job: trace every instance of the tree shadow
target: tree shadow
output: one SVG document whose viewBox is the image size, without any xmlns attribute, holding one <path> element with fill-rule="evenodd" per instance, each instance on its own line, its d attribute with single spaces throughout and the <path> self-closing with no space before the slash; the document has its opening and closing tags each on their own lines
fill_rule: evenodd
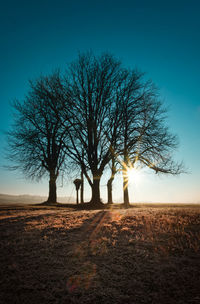
<svg viewBox="0 0 200 304">
<path fill-rule="evenodd" d="M 4 303 L 34 303 L 37 301 L 44 303 L 49 303 L 49 301 L 55 303 L 62 297 L 66 296 L 67 303 L 71 303 L 70 295 L 68 298 L 70 288 L 67 284 L 73 276 L 81 260 L 81 267 L 85 269 L 84 278 L 86 283 L 87 270 L 90 268 L 94 270 L 93 266 L 82 258 L 81 252 L 83 237 L 86 241 L 102 221 L 104 217 L 104 212 L 97 212 L 91 213 L 87 216 L 83 213 L 79 219 L 76 212 L 77 221 L 75 224 L 75 218 L 71 212 L 66 213 L 64 209 L 62 216 L 58 217 L 56 213 L 47 213 L 30 216 L 24 216 L 18 215 L 2 219 L 0 223 L 1 245 L 1 249 L 4 253 L 0 258 L 0 276 L 1 288 L 0 297 Z"/>
<path fill-rule="evenodd" d="M 25 217 L 17 216 L 4 219 L 0 223 L 1 249 L 3 253 L 0 257 L 0 278 L 2 303 L 33 303 L 37 301 L 41 303 L 106 303 L 166 303 L 176 303 L 177 297 L 180 299 L 179 303 L 188 303 L 197 296 L 199 280 L 198 275 L 197 260 L 194 256 L 190 261 L 189 256 L 168 256 L 155 250 L 159 244 L 165 246 L 163 235 L 158 233 L 154 236 L 152 229 L 157 232 L 157 226 L 151 226 L 151 222 L 145 222 L 144 213 L 137 215 L 126 210 L 97 210 L 73 212 L 67 210 L 54 208 L 51 212 L 47 210 L 39 210 L 41 213 Z M 192 272 L 192 280 L 189 278 Z"/>
</svg>

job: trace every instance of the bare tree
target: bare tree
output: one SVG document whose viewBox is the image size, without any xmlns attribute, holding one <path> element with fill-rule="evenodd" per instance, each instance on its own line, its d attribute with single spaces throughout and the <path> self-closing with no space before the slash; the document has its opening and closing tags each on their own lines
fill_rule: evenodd
<svg viewBox="0 0 200 304">
<path fill-rule="evenodd" d="M 76 190 L 76 203 L 79 204 L 79 197 L 78 192 L 79 194 L 79 189 L 81 185 L 82 182 L 81 179 L 75 179 L 73 183 L 74 183 Z"/>
<path fill-rule="evenodd" d="M 177 137 L 170 133 L 169 129 L 166 124 L 167 111 L 162 105 L 160 100 L 159 93 L 151 81 L 143 81 L 143 75 L 134 70 L 127 78 L 121 110 L 121 142 L 117 149 L 117 153 L 122 156 L 121 160 L 123 175 L 123 184 L 124 202 L 125 206 L 129 206 L 128 181 L 128 176 L 127 171 L 135 166 L 135 162 L 140 162 L 141 165 L 146 166 L 152 169 L 157 173 L 173 174 L 174 175 L 184 172 L 183 164 L 175 162 L 172 157 L 172 153 L 177 146 Z"/>
<path fill-rule="evenodd" d="M 49 174 L 49 194 L 48 203 L 56 203 L 56 181 L 59 174 L 65 168 L 66 160 L 70 158 L 72 163 L 79 167 L 81 174 L 82 187 L 81 202 L 83 202 L 83 173 L 92 189 L 91 202 L 95 205 L 101 205 L 100 192 L 100 181 L 105 168 L 110 162 L 111 166 L 111 174 L 108 184 L 108 202 L 112 204 L 112 185 L 117 169 L 116 165 L 121 163 L 123 174 L 124 202 L 127 207 L 129 203 L 127 170 L 139 162 L 159 173 L 178 174 L 183 171 L 182 164 L 175 163 L 172 159 L 172 153 L 177 145 L 177 139 L 169 131 L 165 124 L 166 112 L 159 100 L 159 93 L 150 81 L 144 81 L 143 75 L 136 70 L 130 70 L 123 68 L 120 62 L 111 55 L 106 54 L 96 57 L 90 52 L 79 56 L 77 60 L 70 65 L 65 75 L 61 77 L 58 72 L 48 77 L 42 77 L 38 80 L 31 83 L 31 89 L 23 103 L 15 102 L 14 107 L 17 113 L 14 128 L 9 134 L 10 158 L 17 164 L 12 168 L 22 170 L 28 177 L 39 179 L 45 174 Z"/>
<path fill-rule="evenodd" d="M 78 60 L 71 64 L 65 80 L 65 98 L 63 102 L 62 121 L 67 125 L 70 141 L 66 148 L 70 157 L 80 166 L 92 189 L 92 200 L 93 204 L 100 204 L 100 181 L 104 170 L 108 163 L 112 163 L 112 168 L 111 177 L 108 182 L 108 201 L 112 202 L 112 184 L 116 170 L 115 164 L 116 160 L 121 163 L 123 174 L 124 201 L 125 205 L 129 205 L 128 186 L 128 179 L 127 170 L 138 161 L 143 164 L 160 173 L 178 174 L 182 171 L 182 164 L 178 164 L 173 161 L 171 155 L 177 144 L 177 138 L 171 134 L 165 124 L 165 112 L 160 101 L 158 92 L 151 81 L 144 81 L 143 74 L 136 70 L 130 70 L 123 68 L 120 62 L 110 55 L 106 54 L 96 57 L 91 53 L 87 53 L 79 56 Z M 84 150 L 84 156 L 81 155 Z"/>
<path fill-rule="evenodd" d="M 63 124 L 67 123 L 67 128 L 69 132 L 70 144 L 67 145 L 66 149 L 73 160 L 79 164 L 92 190 L 92 195 L 91 202 L 94 204 L 101 204 L 100 195 L 100 180 L 105 167 L 109 162 L 111 158 L 111 148 L 115 139 L 117 124 L 111 128 L 110 114 L 115 103 L 117 89 L 121 80 L 121 70 L 120 63 L 110 55 L 106 54 L 96 57 L 92 53 L 88 53 L 79 56 L 78 60 L 71 64 L 65 80 L 65 99 L 63 103 L 63 110 L 62 114 Z M 84 149 L 84 155 L 82 152 Z"/>
<path fill-rule="evenodd" d="M 15 101 L 13 105 L 15 112 L 15 122 L 12 129 L 8 134 L 9 153 L 8 154 L 9 159 L 15 164 L 9 168 L 16 170 L 17 169 L 21 171 L 29 178 L 39 180 L 45 175 L 49 175 L 49 194 L 47 202 L 50 204 L 56 203 L 57 199 L 56 186 L 56 181 L 59 175 L 63 172 L 66 167 L 66 158 L 65 149 L 67 137 L 66 132 L 66 128 L 63 127 L 59 119 L 51 108 L 49 103 L 54 103 L 54 106 L 57 106 L 57 111 L 60 104 L 58 100 L 63 93 L 60 86 L 59 77 L 59 73 L 55 72 L 50 77 L 42 77 L 35 81 L 30 83 L 30 91 L 23 102 Z M 65 142 L 65 147 L 62 143 Z"/>
<path fill-rule="evenodd" d="M 107 203 L 109 204 L 113 204 L 112 187 L 115 176 L 116 172 L 117 174 L 116 162 L 116 158 L 112 154 L 111 161 L 110 169 L 111 173 L 109 180 L 108 178 L 107 187 L 107 195 L 108 195 L 107 199 Z"/>
</svg>

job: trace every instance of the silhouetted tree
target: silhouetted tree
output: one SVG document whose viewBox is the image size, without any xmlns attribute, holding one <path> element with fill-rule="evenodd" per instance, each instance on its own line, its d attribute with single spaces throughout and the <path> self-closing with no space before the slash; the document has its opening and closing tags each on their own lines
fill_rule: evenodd
<svg viewBox="0 0 200 304">
<path fill-rule="evenodd" d="M 163 110 L 162 104 L 159 100 L 159 95 L 151 81 L 145 81 L 142 74 L 136 70 L 130 70 L 123 68 L 120 62 L 111 55 L 106 54 L 96 57 L 91 53 L 87 53 L 79 56 L 78 60 L 71 64 L 65 79 L 65 98 L 63 102 L 62 121 L 67 125 L 70 141 L 66 148 L 71 158 L 80 166 L 92 189 L 92 197 L 91 201 L 95 204 L 100 204 L 100 183 L 101 177 L 106 166 L 110 162 L 112 162 L 112 168 L 111 177 L 108 182 L 108 201 L 112 202 L 112 184 L 116 171 L 113 161 L 117 160 L 122 165 L 123 177 L 124 201 L 125 205 L 129 205 L 127 169 L 138 161 L 143 164 L 158 172 L 176 174 L 182 172 L 182 165 L 176 163 L 172 160 L 171 153 L 177 146 L 177 138 L 171 134 L 165 124 L 165 110 Z M 82 158 L 82 151 L 84 151 L 84 155 Z"/>
<path fill-rule="evenodd" d="M 81 196 L 80 201 L 81 199 L 81 204 L 85 203 L 84 202 L 84 173 L 82 169 L 81 170 L 81 187 L 80 191 L 81 193 L 80 198 Z M 82 151 L 82 159 L 84 159 L 84 151 Z"/>
<path fill-rule="evenodd" d="M 110 167 L 111 175 L 109 179 L 108 178 L 107 187 L 107 196 L 108 194 L 107 203 L 109 204 L 113 204 L 112 187 L 115 175 L 117 171 L 116 164 L 116 160 L 114 156 L 115 155 L 112 155 L 111 160 L 111 169 Z"/>
<path fill-rule="evenodd" d="M 121 70 L 120 63 L 110 55 L 106 54 L 96 58 L 92 53 L 88 53 L 79 56 L 78 60 L 71 64 L 65 80 L 65 94 L 66 98 L 63 104 L 63 111 L 62 115 L 63 123 L 67 122 L 70 140 L 70 144 L 68 144 L 66 148 L 71 158 L 79 164 L 91 187 L 92 191 L 91 203 L 96 204 L 101 204 L 100 195 L 100 180 L 105 167 L 109 162 L 111 158 L 111 148 L 115 139 L 116 132 L 115 130 L 118 126 L 114 121 L 110 122 L 110 113 L 115 106 L 117 90 L 120 85 L 121 79 Z M 84 150 L 84 155 L 82 158 L 82 150 Z M 115 127 L 111 126 L 114 122 Z"/>
<path fill-rule="evenodd" d="M 81 179 L 75 179 L 74 182 L 74 184 L 76 188 L 76 195 L 77 193 L 76 198 L 76 203 L 79 204 L 79 199 L 78 192 L 81 185 L 82 181 Z"/>
<path fill-rule="evenodd" d="M 122 157 L 121 161 L 123 174 L 123 184 L 124 202 L 125 206 L 129 206 L 128 183 L 128 176 L 127 171 L 135 166 L 135 162 L 139 162 L 143 166 L 147 166 L 152 169 L 157 173 L 173 174 L 174 175 L 184 172 L 182 163 L 176 163 L 172 157 L 172 153 L 177 146 L 177 137 L 171 134 L 166 124 L 166 114 L 167 112 L 162 105 L 158 91 L 151 81 L 143 81 L 143 75 L 135 71 L 127 74 L 126 86 L 124 86 L 124 96 L 122 100 L 121 113 L 121 142 L 118 146 L 117 151 Z"/>
<path fill-rule="evenodd" d="M 56 181 L 59 175 L 66 167 L 66 158 L 65 149 L 67 136 L 66 135 L 66 128 L 63 128 L 60 120 L 50 106 L 52 102 L 57 108 L 58 112 L 60 103 L 58 100 L 63 93 L 62 87 L 60 87 L 59 77 L 59 73 L 57 72 L 48 77 L 42 77 L 35 81 L 30 83 L 30 91 L 23 102 L 15 101 L 13 105 L 15 112 L 15 122 L 10 132 L 8 132 L 8 137 L 9 151 L 8 156 L 11 161 L 14 162 L 14 166 L 10 166 L 11 169 L 17 169 L 21 171 L 29 178 L 39 180 L 45 175 L 49 174 L 49 194 L 47 202 L 50 204 L 56 203 L 57 199 L 56 188 Z M 65 147 L 63 144 L 65 141 Z"/>
<path fill-rule="evenodd" d="M 175 163 L 172 158 L 172 153 L 178 144 L 175 136 L 171 134 L 166 126 L 165 111 L 159 99 L 158 91 L 150 81 L 144 81 L 142 74 L 136 70 L 125 69 L 117 59 L 107 53 L 97 57 L 90 53 L 79 55 L 77 60 L 70 65 L 63 77 L 57 72 L 48 77 L 42 77 L 35 82 L 31 83 L 31 90 L 23 103 L 15 102 L 14 106 L 16 113 L 15 125 L 9 134 L 10 158 L 17 164 L 12 168 L 21 170 L 29 177 L 39 179 L 46 173 L 50 175 L 49 186 L 49 194 L 48 203 L 56 203 L 56 181 L 60 171 L 64 169 L 68 158 L 81 170 L 82 191 L 81 202 L 83 202 L 83 173 L 92 189 L 91 202 L 95 205 L 101 205 L 100 192 L 100 181 L 106 166 L 111 163 L 111 175 L 107 184 L 108 192 L 108 203 L 112 203 L 112 185 L 117 169 L 117 163 L 122 165 L 124 202 L 125 206 L 129 206 L 128 183 L 127 171 L 137 162 L 152 169 L 157 173 L 178 174 L 183 171 L 182 164 Z"/>
</svg>

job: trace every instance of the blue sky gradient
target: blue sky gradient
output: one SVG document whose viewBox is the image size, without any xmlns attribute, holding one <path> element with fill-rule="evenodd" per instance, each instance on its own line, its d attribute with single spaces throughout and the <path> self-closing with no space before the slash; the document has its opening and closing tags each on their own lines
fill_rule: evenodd
<svg viewBox="0 0 200 304">
<path fill-rule="evenodd" d="M 186 1 L 149 1 L 145 0 L 131 1 L 126 0 L 120 1 L 59 0 L 7 1 L 1 4 L 0 19 L 1 42 L 0 53 L 0 82 L 1 86 L 0 95 L 0 193 L 20 194 L 24 193 L 45 195 L 48 190 L 48 184 L 46 180 L 38 184 L 24 180 L 21 174 L 7 171 L 3 167 L 6 163 L 5 157 L 6 142 L 4 131 L 8 130 L 13 120 L 10 103 L 15 98 L 22 100 L 28 91 L 28 80 L 47 74 L 60 67 L 63 72 L 67 64 L 76 58 L 78 53 L 91 50 L 96 54 L 107 51 L 120 58 L 125 66 L 132 68 L 136 67 L 140 70 L 146 72 L 146 77 L 152 79 L 159 88 L 164 104 L 169 107 L 169 114 L 168 123 L 172 132 L 178 135 L 180 143 L 179 148 L 175 154 L 176 160 L 183 160 L 190 173 L 177 177 L 164 176 L 158 177 L 148 172 L 143 172 L 139 184 L 130 186 L 130 201 L 184 202 L 200 202 L 200 91 L 199 86 L 200 56 L 200 1 Z M 73 193 L 71 180 L 67 178 L 64 182 L 64 187 L 58 187 L 58 195 L 65 196 Z M 114 187 L 116 201 L 121 199 L 122 193 L 121 179 L 119 175 Z M 106 194 L 106 176 L 102 183 L 102 194 L 104 201 Z M 89 187 L 86 187 L 86 198 L 90 196 Z"/>
</svg>

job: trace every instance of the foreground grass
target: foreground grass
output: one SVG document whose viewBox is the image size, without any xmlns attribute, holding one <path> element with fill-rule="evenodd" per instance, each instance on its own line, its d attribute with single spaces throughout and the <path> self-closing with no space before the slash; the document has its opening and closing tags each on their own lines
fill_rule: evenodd
<svg viewBox="0 0 200 304">
<path fill-rule="evenodd" d="M 0 303 L 124 303 L 181 303 L 200 303 L 200 211 L 198 207 L 173 208 L 169 206 L 153 207 L 140 206 L 127 210 L 98 210 L 88 211 L 59 208 L 21 207 L 1 208 L 0 221 L 1 254 L 0 259 Z"/>
</svg>

